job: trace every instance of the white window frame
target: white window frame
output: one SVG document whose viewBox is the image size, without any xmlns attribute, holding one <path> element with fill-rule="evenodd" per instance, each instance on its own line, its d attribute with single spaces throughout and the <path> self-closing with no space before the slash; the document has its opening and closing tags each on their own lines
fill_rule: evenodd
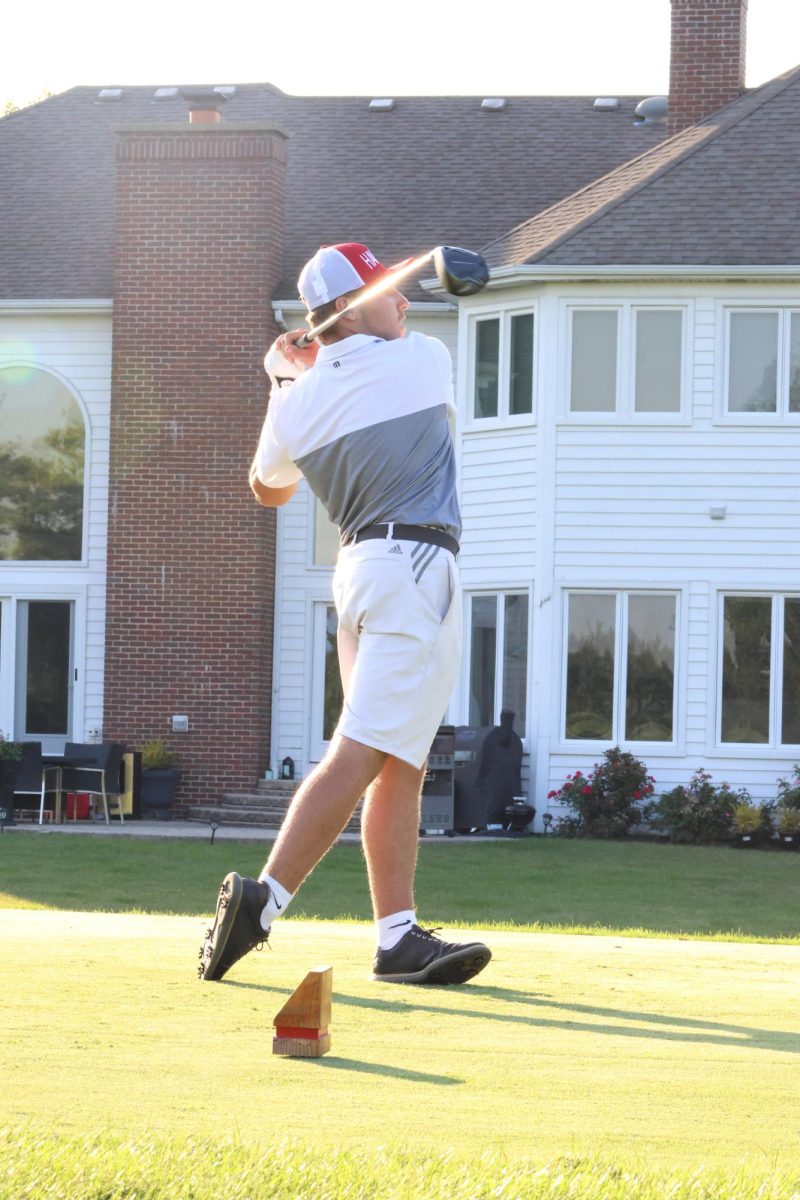
<svg viewBox="0 0 800 1200">
<path fill-rule="evenodd" d="M 690 418 L 691 374 L 690 332 L 694 326 L 692 301 L 666 298 L 630 301 L 598 298 L 564 302 L 562 312 L 562 377 L 561 418 L 565 423 L 581 425 L 594 424 L 687 424 Z M 680 402 L 678 412 L 636 412 L 636 314 L 640 311 L 662 311 L 679 312 L 681 316 Z M 573 313 L 614 310 L 617 314 L 616 401 L 615 410 L 606 412 L 573 412 L 571 405 Z"/>
<path fill-rule="evenodd" d="M 308 744 L 310 762 L 320 762 L 330 744 L 322 738 L 324 715 L 324 681 L 327 610 L 335 607 L 331 598 L 316 596 L 311 599 L 311 637 Z"/>
<path fill-rule="evenodd" d="M 785 611 L 785 599 L 800 599 L 800 590 L 764 590 L 721 588 L 717 596 L 717 623 L 718 633 L 716 655 L 714 742 L 715 753 L 754 757 L 766 755 L 777 757 L 797 756 L 800 751 L 800 743 L 783 743 L 777 739 L 781 728 L 783 683 L 783 650 Z M 724 638 L 724 604 L 726 598 L 771 599 L 770 699 L 769 704 L 769 740 L 765 743 L 722 742 Z"/>
<path fill-rule="evenodd" d="M 9 736 L 21 732 L 15 729 L 15 705 L 17 690 L 17 613 L 20 602 L 53 601 L 74 603 L 72 645 L 72 739 L 54 735 L 40 739 L 54 752 L 60 752 L 66 740 L 84 740 L 85 698 L 87 663 L 86 634 L 87 590 L 85 586 L 51 585 L 31 580 L 18 579 L 11 588 L 0 577 L 0 604 L 2 608 L 2 630 L 0 634 L 0 731 Z"/>
<path fill-rule="evenodd" d="M 800 318 L 800 302 L 782 304 L 755 300 L 744 303 L 721 302 L 719 315 L 722 370 L 719 402 L 718 419 L 725 424 L 740 425 L 788 423 L 800 423 L 800 412 L 789 412 L 790 351 L 791 347 L 790 328 L 792 314 Z M 778 318 L 777 351 L 776 407 L 775 412 L 731 412 L 728 407 L 729 399 L 731 338 L 731 315 L 748 313 L 759 314 L 775 314 Z"/>
<path fill-rule="evenodd" d="M 522 304 L 517 302 L 470 310 L 467 317 L 468 366 L 464 420 L 464 428 L 468 430 L 482 430 L 494 428 L 533 424 L 536 420 L 537 400 L 537 374 L 539 359 L 539 337 L 540 315 L 538 302 L 529 302 Z M 477 325 L 483 321 L 495 319 L 500 321 L 499 340 L 498 415 L 491 417 L 479 417 L 475 415 L 474 400 L 477 354 Z M 532 381 L 531 412 L 510 415 L 511 331 L 511 321 L 514 316 L 533 316 Z"/>
<path fill-rule="evenodd" d="M 503 703 L 503 665 L 505 641 L 505 604 L 499 601 L 509 596 L 524 595 L 528 601 L 526 677 L 526 718 L 524 731 L 520 728 L 519 713 L 515 714 L 514 728 L 522 740 L 523 746 L 527 750 L 532 716 L 531 698 L 532 676 L 532 626 L 533 618 L 532 587 L 528 585 L 510 586 L 499 588 L 472 588 L 464 593 L 466 602 L 462 692 L 463 699 L 462 708 L 463 724 L 470 724 L 470 690 L 472 638 L 472 606 L 476 598 L 492 597 L 496 600 L 497 622 L 497 632 L 495 652 L 494 725 L 499 724 Z"/>
<path fill-rule="evenodd" d="M 682 628 L 685 603 L 682 586 L 598 586 L 565 586 L 562 591 L 561 618 L 562 626 L 560 670 L 560 687 L 559 724 L 556 733 L 557 748 L 561 752 L 602 752 L 610 746 L 620 746 L 638 754 L 646 753 L 672 755 L 682 753 L 682 729 L 681 682 L 685 675 Z M 671 741 L 633 741 L 622 737 L 625 722 L 627 687 L 628 601 L 631 596 L 669 596 L 675 599 L 675 637 L 672 722 L 673 736 Z M 569 597 L 578 594 L 615 596 L 614 676 L 612 714 L 612 733 L 609 739 L 582 739 L 566 737 L 567 675 L 569 640 Z"/>
</svg>

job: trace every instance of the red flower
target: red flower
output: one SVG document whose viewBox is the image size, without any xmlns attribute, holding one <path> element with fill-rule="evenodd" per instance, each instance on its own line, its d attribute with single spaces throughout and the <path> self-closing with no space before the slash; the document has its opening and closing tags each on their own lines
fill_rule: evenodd
<svg viewBox="0 0 800 1200">
<path fill-rule="evenodd" d="M 633 799 L 638 800 L 642 798 L 642 792 L 637 790 L 633 792 Z"/>
<path fill-rule="evenodd" d="M 584 786 L 582 789 L 582 794 L 585 795 L 590 795 L 592 792 L 592 788 L 589 786 Z"/>
<path fill-rule="evenodd" d="M 556 791 L 550 790 L 552 791 L 548 792 L 547 797 L 549 799 L 555 798 L 558 794 L 558 792 Z"/>
</svg>

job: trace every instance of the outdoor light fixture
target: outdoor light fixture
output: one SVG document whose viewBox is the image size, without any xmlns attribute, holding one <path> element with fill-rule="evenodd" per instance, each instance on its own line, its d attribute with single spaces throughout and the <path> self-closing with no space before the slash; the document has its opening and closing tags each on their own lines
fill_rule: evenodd
<svg viewBox="0 0 800 1200">
<path fill-rule="evenodd" d="M 544 836 L 547 836 L 549 828 L 553 820 L 552 814 L 548 812 L 543 815 L 542 820 L 544 828 Z"/>
</svg>

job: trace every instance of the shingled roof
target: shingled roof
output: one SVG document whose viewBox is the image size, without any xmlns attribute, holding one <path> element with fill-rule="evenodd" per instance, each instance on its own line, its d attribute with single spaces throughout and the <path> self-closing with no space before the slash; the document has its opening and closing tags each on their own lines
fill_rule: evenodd
<svg viewBox="0 0 800 1200">
<path fill-rule="evenodd" d="M 800 265 L 800 225 L 797 214 L 800 191 L 800 70 L 799 66 L 737 100 L 699 124 L 685 130 L 487 244 L 482 250 L 493 269 L 528 264 L 555 266 L 624 265 Z"/>
<path fill-rule="evenodd" d="M 370 112 L 367 98 L 305 98 L 289 96 L 266 83 L 240 86 L 224 108 L 223 121 L 261 121 L 278 125 L 289 134 L 284 275 L 279 296 L 294 298 L 301 263 L 322 243 L 358 238 L 370 244 L 385 261 L 395 261 L 444 242 L 480 246 L 664 139 L 664 126 L 633 124 L 633 109 L 639 98 L 621 98 L 616 112 L 595 112 L 592 97 L 511 97 L 503 111 L 485 111 L 475 97 L 398 98 L 392 112 Z M 116 125 L 187 120 L 187 103 L 179 97 L 156 101 L 154 87 L 123 88 L 119 100 L 100 100 L 100 89 L 81 86 L 0 120 L 0 298 L 20 299 L 103 298 L 112 296 Z"/>
</svg>

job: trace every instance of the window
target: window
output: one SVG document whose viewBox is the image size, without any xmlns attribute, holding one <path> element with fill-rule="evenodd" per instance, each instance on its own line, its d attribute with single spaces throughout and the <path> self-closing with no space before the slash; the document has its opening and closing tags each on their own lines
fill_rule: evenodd
<svg viewBox="0 0 800 1200">
<path fill-rule="evenodd" d="M 337 640 L 338 619 L 334 605 L 323 602 L 316 602 L 313 607 L 313 672 L 311 730 L 311 757 L 316 760 L 321 759 L 337 725 L 343 704 L 343 693 L 338 661 Z"/>
<path fill-rule="evenodd" d="M 573 593 L 567 596 L 564 738 L 570 740 L 673 743 L 675 739 L 675 669 L 677 597 L 673 594 L 649 593 Z"/>
<path fill-rule="evenodd" d="M 82 711 L 75 656 L 77 599 L 24 597 L 12 594 L 0 595 L 0 729 L 20 740 L 40 740 L 47 751 L 61 752 L 65 740 L 72 740 L 73 729 L 80 724 L 75 714 Z"/>
<path fill-rule="evenodd" d="M 570 381 L 569 410 L 576 414 L 615 414 L 628 418 L 641 415 L 680 414 L 682 405 L 683 351 L 685 311 L 681 308 L 623 306 L 570 309 Z"/>
<path fill-rule="evenodd" d="M 531 415 L 533 409 L 534 369 L 534 313 L 509 311 L 497 316 L 479 317 L 474 321 L 473 356 L 472 413 L 475 420 Z"/>
<path fill-rule="evenodd" d="M 726 410 L 729 415 L 752 414 L 772 414 L 780 416 L 800 413 L 800 311 L 759 309 L 755 310 L 732 310 L 727 313 L 727 367 Z"/>
<path fill-rule="evenodd" d="M 721 695 L 719 740 L 724 744 L 742 744 L 772 747 L 800 744 L 800 597 L 727 595 L 722 598 Z"/>
<path fill-rule="evenodd" d="M 521 737 L 525 737 L 527 714 L 528 621 L 529 605 L 527 593 L 495 593 L 471 596 L 469 648 L 469 724 L 475 726 L 491 726 L 499 723 L 501 710 L 511 710 L 515 715 L 514 728 Z"/>
<path fill-rule="evenodd" d="M 75 398 L 64 384 L 47 372 L 27 367 L 7 367 L 0 369 L 0 560 L 31 561 L 74 561 L 82 559 L 85 434 L 83 418 Z"/>
<path fill-rule="evenodd" d="M 69 736 L 71 725 L 72 687 L 74 671 L 72 654 L 73 646 L 74 603 L 67 601 L 25 600 L 17 604 L 17 674 L 15 729 L 20 737 Z"/>
<path fill-rule="evenodd" d="M 324 507 L 320 501 L 309 489 L 309 500 L 312 507 L 312 515 L 314 529 L 313 542 L 313 566 L 335 566 L 339 548 L 339 530 L 329 519 Z"/>
</svg>

